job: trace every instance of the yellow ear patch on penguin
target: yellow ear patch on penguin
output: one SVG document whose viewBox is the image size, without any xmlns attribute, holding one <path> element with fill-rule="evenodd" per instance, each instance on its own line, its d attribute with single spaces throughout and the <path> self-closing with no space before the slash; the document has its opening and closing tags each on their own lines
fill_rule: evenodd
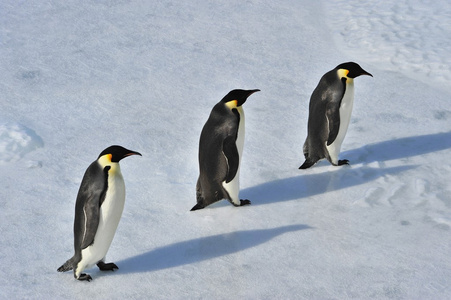
<svg viewBox="0 0 451 300">
<path fill-rule="evenodd" d="M 238 107 L 237 106 L 238 101 L 236 100 L 232 100 L 228 102 L 227 101 L 226 106 L 231 109 Z"/>
<path fill-rule="evenodd" d="M 230 109 L 236 108 L 237 106 L 238 100 L 232 100 L 225 103 L 225 105 Z"/>
<path fill-rule="evenodd" d="M 98 159 L 98 162 L 102 165 L 100 166 L 104 167 L 108 165 L 111 165 L 112 161 L 111 162 L 112 158 L 112 154 L 106 154 L 102 156 Z"/>
<path fill-rule="evenodd" d="M 345 69 L 339 69 L 337 72 L 338 75 L 340 79 L 344 77 L 347 78 L 348 78 L 347 75 L 349 74 L 349 70 Z"/>
</svg>

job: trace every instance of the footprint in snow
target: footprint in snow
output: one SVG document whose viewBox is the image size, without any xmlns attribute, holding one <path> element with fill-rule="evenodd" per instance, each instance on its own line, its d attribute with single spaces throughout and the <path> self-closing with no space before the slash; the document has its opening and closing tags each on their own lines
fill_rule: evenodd
<svg viewBox="0 0 451 300">
<path fill-rule="evenodd" d="M 366 192 L 364 198 L 365 202 L 371 207 L 381 205 L 381 197 L 384 193 L 384 192 L 383 188 L 379 187 L 375 187 L 377 188 L 369 188 Z"/>
<path fill-rule="evenodd" d="M 24 157 L 27 154 L 44 145 L 42 138 L 35 133 L 32 129 L 17 123 L 0 123 L 0 165 L 17 161 Z M 28 167 L 32 168 L 39 167 L 41 163 L 39 162 L 29 162 Z"/>
</svg>

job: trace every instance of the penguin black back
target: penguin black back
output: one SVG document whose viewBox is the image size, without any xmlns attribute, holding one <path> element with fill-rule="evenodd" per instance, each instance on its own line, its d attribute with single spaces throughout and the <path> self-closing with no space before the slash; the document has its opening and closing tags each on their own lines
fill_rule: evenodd
<svg viewBox="0 0 451 300">
<path fill-rule="evenodd" d="M 107 148 L 101 152 L 97 160 L 90 164 L 83 177 L 76 199 L 74 225 L 74 256 L 65 262 L 62 266 L 57 269 L 60 272 L 74 269 L 74 277 L 79 280 L 91 281 L 91 276 L 81 272 L 85 269 L 95 264 L 103 271 L 112 270 L 119 268 L 113 263 L 105 263 L 104 259 L 113 238 L 123 210 L 125 199 L 125 184 L 120 170 L 119 161 L 122 159 L 131 155 L 141 155 L 140 153 L 126 149 L 120 146 L 115 145 Z"/>
<path fill-rule="evenodd" d="M 197 204 L 190 210 L 195 210 L 203 208 L 210 204 L 223 199 L 229 200 L 233 205 L 238 206 L 251 203 L 247 200 L 241 200 L 238 198 L 240 157 L 242 152 L 244 139 L 244 113 L 242 106 L 246 101 L 249 96 L 260 90 L 245 90 L 237 89 L 231 91 L 225 96 L 213 108 L 207 121 L 202 130 L 199 142 L 199 167 L 200 173 L 196 188 L 197 200 Z"/>
<path fill-rule="evenodd" d="M 338 155 L 350 121 L 354 98 L 354 78 L 363 75 L 373 76 L 361 68 L 357 63 L 351 62 L 346 62 L 339 65 L 322 76 L 310 99 L 308 123 L 307 129 L 308 133 L 303 149 L 305 161 L 298 169 L 305 169 L 311 167 L 318 161 L 325 158 L 334 166 L 348 164 L 348 160 L 339 160 Z"/>
</svg>

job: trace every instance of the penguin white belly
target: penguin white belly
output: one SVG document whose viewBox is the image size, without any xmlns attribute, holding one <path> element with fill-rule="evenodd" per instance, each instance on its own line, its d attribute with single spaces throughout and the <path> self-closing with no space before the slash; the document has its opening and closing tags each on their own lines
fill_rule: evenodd
<svg viewBox="0 0 451 300">
<path fill-rule="evenodd" d="M 83 269 L 91 267 L 103 259 L 104 259 L 113 239 L 122 214 L 125 202 L 125 184 L 120 169 L 119 164 L 110 168 L 108 180 L 108 188 L 105 199 L 100 208 L 99 223 L 97 231 L 95 235 L 93 244 L 89 246 L 81 251 L 82 258 L 78 265 L 77 271 L 81 273 Z"/>
<path fill-rule="evenodd" d="M 222 184 L 224 188 L 228 193 L 232 200 L 234 204 L 238 205 L 242 204 L 239 198 L 239 180 L 241 160 L 243 151 L 245 131 L 245 117 L 243 108 L 240 105 L 237 109 L 240 115 L 240 119 L 236 144 L 239 156 L 239 163 L 237 172 L 235 176 L 229 183 L 223 182 Z"/>
<path fill-rule="evenodd" d="M 338 164 L 338 156 L 340 152 L 342 143 L 347 132 L 350 121 L 353 106 L 354 96 L 354 89 L 353 80 L 348 80 L 346 86 L 346 90 L 342 100 L 341 105 L 339 109 L 340 121 L 339 131 L 335 140 L 332 144 L 328 146 L 326 145 L 329 155 L 331 159 L 334 164 Z"/>
</svg>

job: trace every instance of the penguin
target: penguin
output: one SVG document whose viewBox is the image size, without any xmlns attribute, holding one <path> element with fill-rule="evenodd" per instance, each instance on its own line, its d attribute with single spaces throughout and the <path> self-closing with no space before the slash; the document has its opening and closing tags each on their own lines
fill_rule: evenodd
<svg viewBox="0 0 451 300">
<path fill-rule="evenodd" d="M 92 267 L 95 264 L 103 271 L 118 269 L 115 263 L 105 263 L 105 257 L 112 241 L 119 222 L 121 217 L 125 201 L 125 186 L 119 163 L 120 160 L 131 155 L 141 155 L 140 153 L 126 149 L 120 146 L 114 145 L 107 148 L 101 152 L 97 160 L 92 163 L 85 172 L 76 198 L 74 228 L 74 245 L 75 255 L 56 270 L 59 272 L 65 272 L 73 269 L 75 278 L 79 280 L 85 280 L 89 282 L 93 278 L 88 274 L 83 273 L 84 269 Z"/>
<path fill-rule="evenodd" d="M 354 78 L 363 75 L 373 76 L 364 70 L 355 62 L 348 62 L 338 65 L 337 67 L 323 75 L 311 96 L 309 105 L 308 134 L 303 149 L 305 161 L 298 169 L 306 169 L 310 167 L 320 160 L 326 158 L 332 165 L 337 166 L 349 164 L 349 161 L 345 159 L 339 161 L 338 157 L 342 143 L 346 134 L 350 120 L 354 98 Z"/>
<path fill-rule="evenodd" d="M 210 115 L 201 132 L 198 157 L 200 174 L 197 181 L 196 190 L 197 204 L 190 210 L 193 211 L 204 208 L 213 203 L 226 198 L 232 205 L 237 206 L 247 205 L 251 203 L 248 199 L 243 200 L 239 198 L 239 175 L 241 159 L 243 151 L 245 128 L 245 118 L 242 106 L 250 95 L 261 90 L 256 89 L 252 90 L 246 90 L 236 89 L 231 91 L 218 103 L 213 108 Z"/>
</svg>

